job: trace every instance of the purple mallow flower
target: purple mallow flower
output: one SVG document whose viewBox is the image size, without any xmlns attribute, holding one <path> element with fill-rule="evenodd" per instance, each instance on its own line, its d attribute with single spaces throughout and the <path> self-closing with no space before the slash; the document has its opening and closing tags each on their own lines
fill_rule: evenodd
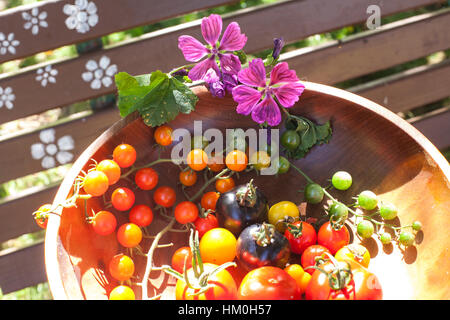
<svg viewBox="0 0 450 320">
<path fill-rule="evenodd" d="M 233 74 L 237 74 L 241 68 L 240 58 L 229 52 L 241 50 L 246 45 L 247 37 L 241 31 L 239 25 L 235 22 L 230 23 L 224 32 L 220 42 L 218 41 L 222 30 L 222 19 L 219 15 L 213 14 L 208 17 L 202 19 L 201 26 L 201 30 L 203 37 L 208 45 L 204 45 L 196 39 L 191 36 L 184 35 L 179 37 L 178 42 L 178 46 L 182 52 L 186 60 L 192 62 L 197 62 L 207 56 L 207 58 L 198 63 L 190 70 L 188 75 L 190 79 L 194 81 L 199 80 L 203 80 L 208 71 L 214 71 L 219 78 L 220 73 Z M 220 62 L 220 70 L 216 61 L 216 57 Z"/>
<path fill-rule="evenodd" d="M 274 98 L 276 98 L 281 106 L 287 108 L 291 107 L 299 100 L 299 96 L 303 93 L 305 86 L 300 83 L 295 71 L 289 69 L 288 64 L 284 62 L 279 63 L 274 67 L 270 73 L 270 78 L 266 79 L 266 72 L 263 60 L 259 58 L 251 61 L 248 68 L 241 70 L 238 74 L 238 79 L 242 84 L 235 87 L 232 91 L 233 99 L 238 103 L 237 112 L 241 114 L 248 115 L 251 113 L 253 120 L 258 123 L 262 123 L 266 122 L 271 126 L 277 126 L 281 121 L 281 113 L 280 108 Z"/>
</svg>

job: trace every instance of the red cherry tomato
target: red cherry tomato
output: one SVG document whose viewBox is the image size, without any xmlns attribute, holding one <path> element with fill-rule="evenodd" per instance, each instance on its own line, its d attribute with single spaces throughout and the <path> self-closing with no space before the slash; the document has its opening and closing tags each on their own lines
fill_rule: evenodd
<svg viewBox="0 0 450 320">
<path fill-rule="evenodd" d="M 186 269 L 190 269 L 192 266 L 192 252 L 190 248 L 191 247 L 185 246 L 181 247 L 175 251 L 172 257 L 171 261 L 171 265 L 173 269 L 181 273 L 182 273 L 184 272 L 183 267 L 184 269 L 185 258 L 186 260 Z"/>
<path fill-rule="evenodd" d="M 92 219 L 92 226 L 95 232 L 100 235 L 108 235 L 114 232 L 116 228 L 117 224 L 117 221 L 115 216 L 111 212 L 102 210 L 96 213 Z"/>
<path fill-rule="evenodd" d="M 141 227 L 145 227 L 149 225 L 150 225 L 153 220 L 153 213 L 152 209 L 148 206 L 144 205 L 140 204 L 142 205 L 137 205 L 132 208 L 129 213 L 129 221 Z"/>
<path fill-rule="evenodd" d="M 212 191 L 211 192 L 207 192 L 202 196 L 201 201 L 201 207 L 205 209 L 206 210 L 210 210 L 215 211 L 216 207 L 217 200 L 219 199 L 220 195 L 220 193 Z"/>
<path fill-rule="evenodd" d="M 136 160 L 137 155 L 135 150 L 134 147 L 128 144 L 119 144 L 113 151 L 113 160 L 122 168 L 126 168 L 132 166 Z"/>
<path fill-rule="evenodd" d="M 306 248 L 312 245 L 316 244 L 317 239 L 317 235 L 315 230 L 313 226 L 309 223 L 300 221 L 295 221 L 297 222 L 292 223 L 292 226 L 288 226 L 285 232 L 285 236 L 288 240 L 290 244 L 291 252 L 298 254 L 302 254 Z"/>
<path fill-rule="evenodd" d="M 197 206 L 192 202 L 188 201 L 184 201 L 180 203 L 175 207 L 174 216 L 178 223 L 185 224 L 190 222 L 194 222 L 197 218 L 199 213 Z"/>
<path fill-rule="evenodd" d="M 111 201 L 114 208 L 120 211 L 126 211 L 130 209 L 134 204 L 135 200 L 135 195 L 133 191 L 128 188 L 124 187 L 122 187 L 114 190 L 111 197 Z"/>
<path fill-rule="evenodd" d="M 318 232 L 317 239 L 317 243 L 324 246 L 329 249 L 332 255 L 333 255 L 340 249 L 345 246 L 349 244 L 350 240 L 350 234 L 346 226 L 344 225 L 338 230 L 333 229 L 330 222 L 325 222 L 320 228 Z"/>
<path fill-rule="evenodd" d="M 308 267 L 315 266 L 316 262 L 316 257 L 319 257 L 327 253 L 331 254 L 329 250 L 325 247 L 321 245 L 313 245 L 308 247 L 307 247 L 304 251 L 301 257 L 301 265 L 305 271 L 312 275 L 314 273 L 315 269 L 312 268 L 306 269 Z"/>
<path fill-rule="evenodd" d="M 172 142 L 172 135 L 173 129 L 170 127 L 166 125 L 162 125 L 155 129 L 154 134 L 154 138 L 157 143 L 162 146 L 169 146 Z"/>
<path fill-rule="evenodd" d="M 200 238 L 208 231 L 215 228 L 218 228 L 219 226 L 218 220 L 215 215 L 211 214 L 209 214 L 205 217 L 201 217 L 199 216 L 194 222 L 195 229 L 198 231 L 198 234 Z"/>
<path fill-rule="evenodd" d="M 238 290 L 238 300 L 296 300 L 300 299 L 300 291 L 296 281 L 287 272 L 280 268 L 271 266 L 264 266 L 250 271 L 243 279 Z"/>
<path fill-rule="evenodd" d="M 176 198 L 176 193 L 174 189 L 170 187 L 166 186 L 161 186 L 155 190 L 154 195 L 153 195 L 155 203 L 161 206 L 166 208 L 171 207 L 175 204 Z"/>
<path fill-rule="evenodd" d="M 154 169 L 150 168 L 144 168 L 138 170 L 135 175 L 135 182 L 138 187 L 143 190 L 151 190 L 155 188 L 158 183 L 159 178 L 158 174 Z"/>
</svg>

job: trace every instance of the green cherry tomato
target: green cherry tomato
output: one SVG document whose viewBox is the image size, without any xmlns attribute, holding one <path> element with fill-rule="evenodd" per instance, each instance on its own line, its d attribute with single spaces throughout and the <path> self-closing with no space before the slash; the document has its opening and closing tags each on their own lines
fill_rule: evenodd
<svg viewBox="0 0 450 320">
<path fill-rule="evenodd" d="M 323 188 L 319 185 L 315 183 L 309 183 L 306 187 L 304 191 L 305 198 L 306 202 L 310 203 L 311 204 L 316 204 L 320 203 L 323 199 L 324 195 Z"/>
<path fill-rule="evenodd" d="M 391 220 L 397 217 L 397 213 L 398 213 L 397 207 L 393 204 L 389 203 L 382 203 L 379 207 L 379 213 L 382 218 L 386 220 Z"/>
<path fill-rule="evenodd" d="M 300 144 L 301 140 L 300 135 L 294 130 L 287 130 L 282 134 L 281 138 L 281 142 L 282 146 L 291 151 L 295 151 Z"/>
<path fill-rule="evenodd" d="M 347 219 L 348 215 L 348 208 L 343 204 L 339 202 L 334 202 L 329 208 L 328 210 L 329 214 L 331 220 L 335 222 L 341 222 Z"/>
<path fill-rule="evenodd" d="M 288 160 L 285 157 L 281 156 L 279 157 L 278 168 L 278 174 L 283 174 L 287 172 L 288 172 L 289 168 L 290 168 L 290 164 Z"/>
<path fill-rule="evenodd" d="M 373 223 L 367 220 L 364 220 L 357 224 L 357 232 L 360 237 L 364 239 L 370 238 L 374 232 L 374 228 Z"/>
<path fill-rule="evenodd" d="M 352 177 L 348 172 L 344 171 L 337 171 L 332 177 L 332 184 L 336 189 L 341 190 L 345 190 L 349 189 L 352 184 Z"/>
<path fill-rule="evenodd" d="M 367 190 L 362 192 L 358 195 L 357 202 L 357 204 L 362 208 L 368 210 L 372 210 L 376 208 L 378 204 L 378 199 L 375 193 L 371 191 Z"/>
<path fill-rule="evenodd" d="M 380 239 L 381 243 L 386 245 L 391 243 L 392 239 L 392 237 L 390 233 L 386 232 L 384 232 L 384 233 L 380 235 Z"/>
<path fill-rule="evenodd" d="M 412 226 L 413 230 L 418 231 L 420 231 L 422 229 L 422 225 L 420 221 L 416 221 L 414 222 L 413 222 Z"/>
<path fill-rule="evenodd" d="M 414 236 L 411 232 L 407 231 L 402 231 L 404 232 L 401 232 L 398 239 L 399 243 L 407 247 L 412 245 L 414 242 L 415 237 Z"/>
</svg>

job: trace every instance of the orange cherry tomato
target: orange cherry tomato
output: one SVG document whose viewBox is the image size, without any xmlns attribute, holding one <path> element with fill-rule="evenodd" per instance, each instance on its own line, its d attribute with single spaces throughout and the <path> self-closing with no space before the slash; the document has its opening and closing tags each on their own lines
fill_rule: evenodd
<svg viewBox="0 0 450 320">
<path fill-rule="evenodd" d="M 185 260 L 186 258 L 186 269 L 188 269 L 192 267 L 192 252 L 190 248 L 191 247 L 186 246 L 182 247 L 181 247 L 175 251 L 172 257 L 171 261 L 171 265 L 173 269 L 181 273 L 185 272 L 184 271 L 184 266 Z"/>
<path fill-rule="evenodd" d="M 126 223 L 122 225 L 118 228 L 117 234 L 117 238 L 120 244 L 125 247 L 130 248 L 135 247 L 141 242 L 142 238 L 142 232 L 140 228 L 140 227 L 133 223 Z"/>
<path fill-rule="evenodd" d="M 212 191 L 208 192 L 207 192 L 202 196 L 201 201 L 201 207 L 205 209 L 206 210 L 210 210 L 215 211 L 216 207 L 217 200 L 219 199 L 220 195 L 220 193 Z"/>
<path fill-rule="evenodd" d="M 113 160 L 122 168 L 126 168 L 132 166 L 136 160 L 137 155 L 135 150 L 134 147 L 128 144 L 119 144 L 113 151 Z"/>
<path fill-rule="evenodd" d="M 107 175 L 101 171 L 94 170 L 87 173 L 87 174 L 84 178 L 83 188 L 86 193 L 92 196 L 102 196 L 107 190 L 109 186 L 109 183 Z"/>
<path fill-rule="evenodd" d="M 113 278 L 119 281 L 125 281 L 129 279 L 133 276 L 135 268 L 134 262 L 129 256 L 122 254 L 117 254 L 110 260 L 109 267 L 109 272 Z"/>
<path fill-rule="evenodd" d="M 245 170 L 248 164 L 248 159 L 247 155 L 243 152 L 239 150 L 234 150 L 230 152 L 226 155 L 225 161 L 226 165 L 230 170 L 238 172 Z"/>
<path fill-rule="evenodd" d="M 172 128 L 166 125 L 162 125 L 157 128 L 154 132 L 154 138 L 156 142 L 157 143 L 162 146 L 169 146 L 172 142 L 173 141 L 172 136 L 172 132 L 173 132 Z"/>
<path fill-rule="evenodd" d="M 235 183 L 233 178 L 231 177 L 224 179 L 220 179 L 216 180 L 215 185 L 217 191 L 221 193 L 224 193 L 229 191 L 235 187 Z"/>
<path fill-rule="evenodd" d="M 196 172 L 191 170 L 186 170 L 188 171 L 181 171 L 179 175 L 179 179 L 181 183 L 185 186 L 189 187 L 194 185 L 197 181 L 197 176 Z"/>
<path fill-rule="evenodd" d="M 211 157 L 208 157 L 208 163 L 207 165 L 210 170 L 214 172 L 218 172 L 222 171 L 225 167 L 224 157 L 221 155 L 211 155 Z"/>
<path fill-rule="evenodd" d="M 114 184 L 120 179 L 121 173 L 121 169 L 119 165 L 113 160 L 105 159 L 98 163 L 96 167 L 96 170 L 105 173 L 108 178 L 109 184 L 110 185 Z"/>
<path fill-rule="evenodd" d="M 208 157 L 206 153 L 201 149 L 194 149 L 189 152 L 189 153 L 187 157 L 187 163 L 190 168 L 195 171 L 200 171 L 206 168 L 207 166 L 208 161 Z"/>
<path fill-rule="evenodd" d="M 110 292 L 109 299 L 110 300 L 135 300 L 135 295 L 133 290 L 129 287 L 125 285 L 120 285 L 116 287 Z"/>
</svg>

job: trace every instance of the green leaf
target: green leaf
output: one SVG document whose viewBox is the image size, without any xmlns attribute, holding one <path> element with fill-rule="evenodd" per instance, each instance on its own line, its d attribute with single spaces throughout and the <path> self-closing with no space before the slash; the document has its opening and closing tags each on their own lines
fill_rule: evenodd
<svg viewBox="0 0 450 320">
<path fill-rule="evenodd" d="M 178 80 L 158 70 L 147 75 L 143 75 L 134 77 L 126 73 L 120 73 L 116 75 L 116 84 L 118 88 L 119 96 L 118 104 L 120 112 L 123 117 L 137 110 L 142 117 L 144 122 L 149 126 L 158 126 L 173 120 L 180 112 L 187 114 L 194 110 L 198 97 L 194 94 L 190 88 Z"/>
</svg>

